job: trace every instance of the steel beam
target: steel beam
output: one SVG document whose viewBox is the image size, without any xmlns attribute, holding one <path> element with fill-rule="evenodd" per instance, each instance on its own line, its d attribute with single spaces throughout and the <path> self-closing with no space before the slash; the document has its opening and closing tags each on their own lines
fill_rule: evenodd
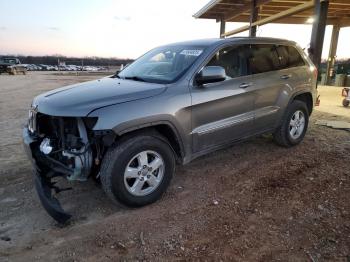
<svg viewBox="0 0 350 262">
<path fill-rule="evenodd" d="M 328 0 L 320 1 L 322 0 L 317 0 L 315 1 L 314 12 L 314 22 L 313 22 L 311 38 L 309 52 L 310 57 L 313 62 L 318 69 L 319 67 L 321 62 L 321 58 L 323 46 L 325 31 L 327 19 L 327 14 L 329 2 Z"/>
<path fill-rule="evenodd" d="M 224 38 L 223 34 L 225 33 L 225 27 L 226 23 L 224 19 L 221 19 L 220 22 L 220 38 Z"/>
<path fill-rule="evenodd" d="M 245 12 L 249 12 L 251 9 L 251 3 L 247 2 L 248 3 L 239 8 L 235 8 L 234 11 L 235 12 L 229 12 L 229 13 L 225 15 L 225 21 L 230 21 L 236 17 L 240 16 L 241 14 Z M 271 0 L 256 0 L 256 6 L 258 7 L 264 4 L 271 2 Z M 254 0 L 250 0 L 252 1 Z"/>
<path fill-rule="evenodd" d="M 329 54 L 327 62 L 326 80 L 325 80 L 327 85 L 330 85 L 331 80 L 331 76 L 333 73 L 336 56 L 337 47 L 338 43 L 339 34 L 340 30 L 340 26 L 338 25 L 334 25 L 332 29 L 331 43 L 330 44 Z"/>
<path fill-rule="evenodd" d="M 249 36 L 252 37 L 256 37 L 257 26 L 256 25 L 252 26 L 252 24 L 256 22 L 258 18 L 258 9 L 259 9 L 257 5 L 257 0 L 252 0 L 251 3 L 250 21 Z"/>
<path fill-rule="evenodd" d="M 280 19 L 285 18 L 294 14 L 299 13 L 305 10 L 309 9 L 313 7 L 316 0 L 312 0 L 310 1 L 296 6 L 287 10 L 281 12 L 277 14 L 259 20 L 255 22 L 250 25 L 247 25 L 242 27 L 225 33 L 223 36 L 228 36 L 232 35 L 248 30 L 252 26 L 258 26 L 273 22 Z"/>
</svg>

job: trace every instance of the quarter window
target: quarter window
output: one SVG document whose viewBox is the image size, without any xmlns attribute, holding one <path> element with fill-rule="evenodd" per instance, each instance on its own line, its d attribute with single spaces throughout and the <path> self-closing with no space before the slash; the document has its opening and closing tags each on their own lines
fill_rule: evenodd
<svg viewBox="0 0 350 262">
<path fill-rule="evenodd" d="M 304 66 L 305 64 L 305 63 L 300 54 L 295 47 L 291 46 L 288 46 L 287 49 L 288 49 L 289 57 L 289 67 Z"/>
<path fill-rule="evenodd" d="M 280 45 L 276 47 L 278 54 L 281 66 L 281 69 L 299 66 L 304 66 L 305 64 L 304 60 L 303 59 L 298 51 L 295 47 L 291 46 L 284 46 Z"/>
</svg>

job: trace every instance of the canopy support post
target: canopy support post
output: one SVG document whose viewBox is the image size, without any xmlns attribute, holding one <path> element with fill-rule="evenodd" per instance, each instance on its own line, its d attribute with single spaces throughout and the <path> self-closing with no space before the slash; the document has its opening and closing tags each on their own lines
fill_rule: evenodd
<svg viewBox="0 0 350 262">
<path fill-rule="evenodd" d="M 326 81 L 325 79 L 326 85 L 330 85 L 331 79 L 331 75 L 333 75 L 334 66 L 336 57 L 336 53 L 337 49 L 339 34 L 340 30 L 340 26 L 338 25 L 333 25 L 332 32 L 331 41 L 330 45 L 329 54 L 327 62 Z"/>
<path fill-rule="evenodd" d="M 315 2 L 314 13 L 314 20 L 312 28 L 311 38 L 309 52 L 310 57 L 313 62 L 318 69 L 320 65 L 321 61 L 322 52 L 325 32 L 327 17 L 328 8 L 329 2 L 328 0 L 316 0 Z"/>
<path fill-rule="evenodd" d="M 257 6 L 257 0 L 252 0 L 251 3 L 250 21 L 249 34 L 250 37 L 256 37 L 257 26 L 256 25 L 252 26 L 252 24 L 256 22 L 258 18 L 258 12 L 259 8 Z"/>
</svg>

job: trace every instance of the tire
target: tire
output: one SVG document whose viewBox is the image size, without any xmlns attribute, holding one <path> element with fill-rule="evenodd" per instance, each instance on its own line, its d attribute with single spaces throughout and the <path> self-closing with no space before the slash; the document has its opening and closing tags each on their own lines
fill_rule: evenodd
<svg viewBox="0 0 350 262">
<path fill-rule="evenodd" d="M 282 120 L 281 124 L 276 130 L 273 135 L 274 136 L 274 140 L 278 145 L 286 147 L 290 147 L 299 144 L 303 139 L 307 130 L 309 119 L 309 114 L 307 106 L 303 101 L 294 100 L 287 108 Z M 304 119 L 304 121 L 296 121 L 296 117 L 299 113 L 300 119 Z M 303 122 L 303 126 L 301 123 Z"/>
<path fill-rule="evenodd" d="M 343 99 L 342 103 L 344 107 L 348 107 L 350 103 L 350 101 L 346 99 Z"/>
<path fill-rule="evenodd" d="M 102 187 L 112 201 L 116 201 L 130 207 L 138 207 L 153 203 L 161 197 L 166 190 L 175 172 L 175 159 L 174 152 L 164 138 L 157 134 L 139 134 L 114 145 L 108 150 L 102 162 L 100 173 Z M 149 171 L 156 158 L 161 160 L 163 165 L 156 169 Z M 136 157 L 139 154 L 144 155 L 146 151 L 148 165 L 146 166 L 141 164 L 140 158 Z M 127 167 L 132 170 L 137 169 L 136 178 L 127 178 Z M 143 186 L 139 191 L 132 193 L 132 186 L 143 182 Z M 156 184 L 156 179 L 159 179 L 157 186 L 151 188 L 152 183 Z M 141 195 L 146 192 L 148 194 Z M 150 183 L 151 179 L 154 182 Z M 152 160 L 153 155 L 155 158 Z M 141 181 L 144 177 L 145 180 Z"/>
</svg>

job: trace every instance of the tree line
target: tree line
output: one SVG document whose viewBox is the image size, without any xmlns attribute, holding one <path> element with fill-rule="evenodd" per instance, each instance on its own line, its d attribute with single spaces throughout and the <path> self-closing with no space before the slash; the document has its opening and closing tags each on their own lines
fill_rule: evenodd
<svg viewBox="0 0 350 262">
<path fill-rule="evenodd" d="M 58 65 L 59 62 L 64 62 L 68 65 L 79 65 L 102 66 L 120 66 L 121 64 L 125 65 L 132 62 L 134 60 L 130 59 L 111 58 L 91 57 L 80 57 L 82 58 L 77 57 L 55 56 L 26 56 L 20 55 L 15 57 L 20 59 L 21 63 L 26 64 L 37 64 L 54 65 Z M 1 56 L 4 57 L 11 57 L 9 56 Z"/>
</svg>

